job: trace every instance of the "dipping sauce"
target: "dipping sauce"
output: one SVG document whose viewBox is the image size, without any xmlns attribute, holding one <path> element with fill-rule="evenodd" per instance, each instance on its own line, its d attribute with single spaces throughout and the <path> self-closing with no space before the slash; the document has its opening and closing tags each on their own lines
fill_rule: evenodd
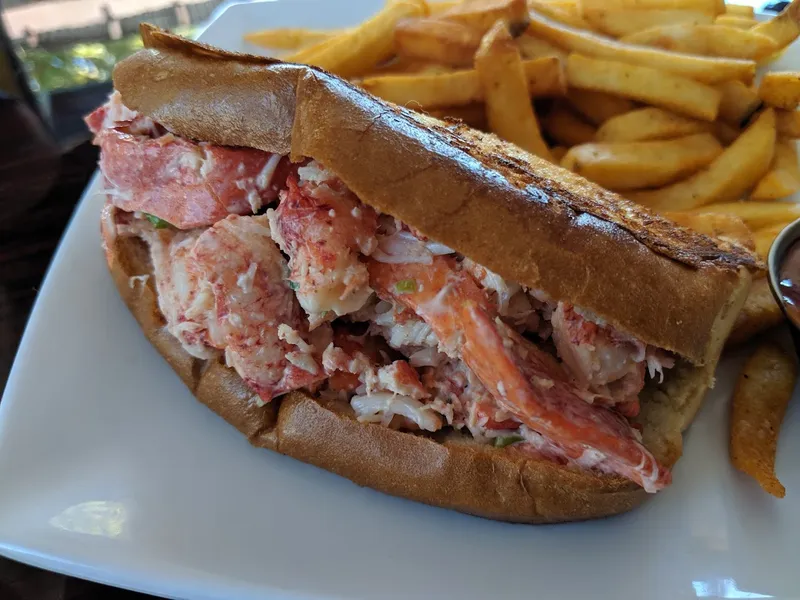
<svg viewBox="0 0 800 600">
<path fill-rule="evenodd" d="M 800 325 L 800 241 L 795 241 L 787 252 L 780 267 L 779 275 L 780 277 L 779 288 L 786 310 L 787 315 L 795 324 Z"/>
</svg>

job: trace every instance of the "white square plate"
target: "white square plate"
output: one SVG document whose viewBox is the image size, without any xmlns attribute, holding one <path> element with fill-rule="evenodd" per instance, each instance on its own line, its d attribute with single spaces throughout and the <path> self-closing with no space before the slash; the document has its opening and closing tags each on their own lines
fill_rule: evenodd
<svg viewBox="0 0 800 600">
<path fill-rule="evenodd" d="M 0 554 L 49 569 L 164 596 L 200 598 L 342 598 L 380 600 L 395 598 L 556 598 L 675 599 L 697 597 L 756 598 L 800 598 L 797 570 L 800 533 L 800 405 L 791 406 L 782 434 L 778 472 L 787 489 L 787 499 L 777 502 L 731 468 L 727 456 L 727 416 L 736 359 L 728 359 L 718 374 L 719 382 L 687 436 L 685 455 L 675 470 L 675 483 L 636 512 L 604 521 L 545 527 L 517 526 L 478 519 L 386 496 L 288 458 L 250 447 L 242 436 L 196 401 L 146 340 L 119 298 L 104 265 L 97 226 L 102 199 L 96 180 L 88 189 L 54 259 L 27 328 L 0 410 Z M 355 23 L 375 10 L 380 1 L 279 1 L 228 7 L 204 33 L 204 41 L 242 51 L 241 33 L 252 29 L 282 26 L 337 27 Z M 796 52 L 783 58 L 784 67 L 800 63 Z"/>
</svg>

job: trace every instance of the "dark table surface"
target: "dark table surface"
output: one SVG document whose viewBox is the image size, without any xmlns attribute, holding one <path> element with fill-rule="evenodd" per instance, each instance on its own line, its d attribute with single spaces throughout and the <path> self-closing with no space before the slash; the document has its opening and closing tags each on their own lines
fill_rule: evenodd
<svg viewBox="0 0 800 600">
<path fill-rule="evenodd" d="M 31 123 L 17 106 L 0 98 L 0 136 L 3 142 L 0 152 L 0 396 L 4 388 L 17 346 L 44 274 L 77 202 L 96 165 L 98 150 L 87 141 L 64 150 L 31 132 Z M 0 600 L 140 600 L 153 597 L 66 577 L 0 558 Z"/>
</svg>

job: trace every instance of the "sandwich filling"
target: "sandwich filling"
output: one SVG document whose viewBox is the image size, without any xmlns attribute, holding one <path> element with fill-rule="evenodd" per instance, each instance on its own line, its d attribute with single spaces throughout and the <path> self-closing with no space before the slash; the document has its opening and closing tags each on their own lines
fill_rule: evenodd
<svg viewBox="0 0 800 600">
<path fill-rule="evenodd" d="M 643 445 L 638 431 L 629 419 L 639 411 L 639 396 L 647 378 L 659 378 L 674 365 L 674 357 L 621 332 L 588 311 L 503 278 L 405 224 L 362 203 L 336 175 L 312 159 L 293 164 L 286 158 L 253 149 L 222 147 L 177 137 L 158 124 L 124 106 L 117 94 L 86 119 L 101 150 L 100 167 L 106 182 L 105 228 L 114 235 L 141 237 L 149 246 L 155 290 L 167 329 L 194 358 L 223 361 L 237 372 L 253 392 L 252 401 L 261 405 L 293 390 L 306 390 L 332 401 L 347 402 L 358 421 L 425 434 L 449 427 L 462 431 L 480 442 L 575 468 L 621 475 L 653 493 L 670 483 L 670 474 Z"/>
</svg>

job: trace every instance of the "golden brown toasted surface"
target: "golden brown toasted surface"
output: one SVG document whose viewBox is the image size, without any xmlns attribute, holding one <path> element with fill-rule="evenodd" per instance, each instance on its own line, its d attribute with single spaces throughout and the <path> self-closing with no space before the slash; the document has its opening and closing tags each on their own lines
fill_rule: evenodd
<svg viewBox="0 0 800 600">
<path fill-rule="evenodd" d="M 114 81 L 127 105 L 156 119 L 179 135 L 226 145 L 243 145 L 295 157 L 314 157 L 336 173 L 364 202 L 407 223 L 505 277 L 588 310 L 642 341 L 677 353 L 696 364 L 706 364 L 713 355 L 728 298 L 749 279 L 743 270 L 761 268 L 759 261 L 746 251 L 685 230 L 575 175 L 521 151 L 493 136 L 453 123 L 448 124 L 384 102 L 321 70 L 250 56 L 227 53 L 144 26 L 147 48 L 122 62 L 115 68 Z"/>
</svg>

